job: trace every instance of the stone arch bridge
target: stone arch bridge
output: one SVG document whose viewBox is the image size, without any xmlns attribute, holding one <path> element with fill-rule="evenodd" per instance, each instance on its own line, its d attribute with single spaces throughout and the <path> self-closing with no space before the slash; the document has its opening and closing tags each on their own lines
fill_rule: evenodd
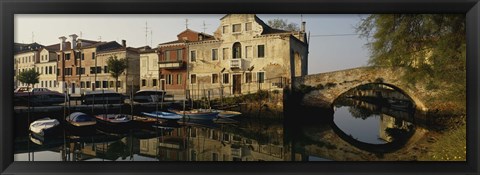
<svg viewBox="0 0 480 175">
<path fill-rule="evenodd" d="M 415 104 L 416 109 L 422 111 L 427 111 L 428 107 L 425 103 L 429 93 L 425 89 L 425 88 L 418 85 L 413 86 L 406 83 L 402 80 L 402 76 L 406 73 L 405 69 L 400 67 L 360 67 L 356 68 L 336 71 L 316 74 L 308 75 L 300 77 L 296 77 L 293 83 L 295 89 L 311 89 L 307 92 L 305 92 L 302 102 L 303 105 L 326 107 L 331 107 L 335 99 L 344 93 L 351 89 L 362 85 L 374 83 L 379 84 L 383 84 L 392 88 L 408 96 Z"/>
</svg>

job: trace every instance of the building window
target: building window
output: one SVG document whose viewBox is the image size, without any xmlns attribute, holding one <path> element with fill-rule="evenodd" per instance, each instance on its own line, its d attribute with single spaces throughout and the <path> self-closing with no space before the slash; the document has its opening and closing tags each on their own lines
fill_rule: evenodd
<svg viewBox="0 0 480 175">
<path fill-rule="evenodd" d="M 41 81 L 41 87 L 43 87 L 43 81 Z"/>
<path fill-rule="evenodd" d="M 170 59 L 170 55 L 171 57 L 170 52 L 171 51 L 165 51 L 164 55 L 164 59 L 165 61 L 169 61 Z"/>
<path fill-rule="evenodd" d="M 104 73 L 108 73 L 109 71 L 108 70 L 108 66 L 104 66 Z"/>
<path fill-rule="evenodd" d="M 252 74 L 253 73 L 250 72 L 246 73 L 245 79 L 245 83 L 251 83 L 252 81 Z"/>
<path fill-rule="evenodd" d="M 177 84 L 182 84 L 182 74 L 177 74 Z"/>
<path fill-rule="evenodd" d="M 91 86 L 90 87 L 91 83 L 90 81 L 86 81 L 86 88 L 90 88 Z"/>
<path fill-rule="evenodd" d="M 191 77 L 191 84 L 196 84 L 196 74 L 192 74 Z"/>
<path fill-rule="evenodd" d="M 260 58 L 264 58 L 265 56 L 265 49 L 264 45 L 258 45 L 258 52 L 257 57 Z"/>
<path fill-rule="evenodd" d="M 241 58 L 241 44 L 238 42 L 236 42 L 235 44 L 234 42 L 232 55 L 234 59 L 237 58 Z"/>
<path fill-rule="evenodd" d="M 223 60 L 229 59 L 228 58 L 229 52 L 228 54 L 229 50 L 229 48 L 223 48 L 223 54 L 222 52 L 223 56 Z"/>
<path fill-rule="evenodd" d="M 183 60 L 183 51 L 184 50 L 181 49 L 177 50 L 177 51 L 176 55 L 177 53 L 176 57 L 178 61 Z"/>
<path fill-rule="evenodd" d="M 83 88 L 85 88 L 85 82 L 83 81 L 80 82 L 80 87 Z"/>
<path fill-rule="evenodd" d="M 153 79 L 152 82 L 152 86 L 157 86 L 157 79 Z"/>
<path fill-rule="evenodd" d="M 48 74 L 48 67 L 46 65 L 45 70 L 45 74 Z"/>
<path fill-rule="evenodd" d="M 219 82 L 218 79 L 218 74 L 212 74 L 212 84 L 215 84 Z"/>
<path fill-rule="evenodd" d="M 218 60 L 218 49 L 212 49 L 212 59 L 213 61 Z"/>
<path fill-rule="evenodd" d="M 265 79 L 265 72 L 258 72 L 257 75 L 257 79 L 258 83 L 264 83 Z"/>
<path fill-rule="evenodd" d="M 84 53 L 81 53 L 81 60 L 84 60 Z"/>
<path fill-rule="evenodd" d="M 57 68 L 57 76 L 61 75 L 60 74 L 60 69 Z"/>
<path fill-rule="evenodd" d="M 53 74 L 53 71 L 52 66 L 49 66 L 49 74 Z"/>
<path fill-rule="evenodd" d="M 72 75 L 72 68 L 65 68 L 64 73 L 65 71 L 65 75 Z"/>
<path fill-rule="evenodd" d="M 196 51 L 190 51 L 190 61 L 192 62 L 196 62 Z"/>
<path fill-rule="evenodd" d="M 227 73 L 223 74 L 223 84 L 229 84 L 229 75 L 230 74 Z"/>
<path fill-rule="evenodd" d="M 95 59 L 95 52 L 92 52 L 92 59 Z"/>
<path fill-rule="evenodd" d="M 228 25 L 226 25 L 222 27 L 222 33 L 227 33 L 228 31 Z"/>
<path fill-rule="evenodd" d="M 65 56 L 65 60 L 70 60 L 70 53 L 66 53 Z"/>
<path fill-rule="evenodd" d="M 100 81 L 95 81 L 95 88 L 100 88 Z"/>
<path fill-rule="evenodd" d="M 241 32 L 241 24 L 233 24 L 232 27 L 232 32 L 235 33 Z"/>
<path fill-rule="evenodd" d="M 144 79 L 142 79 L 142 87 L 146 86 L 146 80 Z"/>
<path fill-rule="evenodd" d="M 173 75 L 172 74 L 168 74 L 167 76 L 166 74 L 166 84 L 170 84 L 169 85 L 173 84 Z"/>
<path fill-rule="evenodd" d="M 109 81 L 109 87 L 112 88 L 114 87 L 114 81 Z"/>
<path fill-rule="evenodd" d="M 246 46 L 246 58 L 252 58 L 253 54 L 253 51 L 252 46 Z"/>
<path fill-rule="evenodd" d="M 108 81 L 102 81 L 102 88 L 107 88 L 108 86 Z"/>
<path fill-rule="evenodd" d="M 245 31 L 251 31 L 252 29 L 252 22 L 247 22 L 249 23 L 245 23 Z"/>
<path fill-rule="evenodd" d="M 218 153 L 212 153 L 212 161 L 218 161 Z"/>
</svg>

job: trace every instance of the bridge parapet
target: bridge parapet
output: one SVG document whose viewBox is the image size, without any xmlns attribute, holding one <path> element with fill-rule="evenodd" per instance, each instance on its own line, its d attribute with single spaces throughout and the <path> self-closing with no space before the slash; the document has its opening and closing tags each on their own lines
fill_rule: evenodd
<svg viewBox="0 0 480 175">
<path fill-rule="evenodd" d="M 308 87 L 313 90 L 306 93 L 302 102 L 305 105 L 314 106 L 331 107 L 335 99 L 336 99 L 342 94 L 353 88 L 363 85 L 373 83 L 384 84 L 395 89 L 411 98 L 415 104 L 417 109 L 422 111 L 426 111 L 429 109 L 424 104 L 426 96 L 421 94 L 428 94 L 424 88 L 411 86 L 404 82 L 402 78 L 406 71 L 401 67 L 376 67 L 362 67 L 336 71 L 316 74 L 308 75 L 301 77 L 297 77 L 294 82 L 294 88 L 299 89 L 306 87 Z"/>
</svg>

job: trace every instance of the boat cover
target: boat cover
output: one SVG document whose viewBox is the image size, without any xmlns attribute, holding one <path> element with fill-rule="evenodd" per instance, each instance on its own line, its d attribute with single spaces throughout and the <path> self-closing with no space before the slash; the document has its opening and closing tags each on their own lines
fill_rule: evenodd
<svg viewBox="0 0 480 175">
<path fill-rule="evenodd" d="M 53 119 L 47 118 L 49 119 L 42 119 L 35 121 L 31 123 L 29 128 L 31 132 L 42 134 L 44 130 L 55 127 L 56 126 L 60 124 L 58 120 L 54 119 Z"/>
</svg>

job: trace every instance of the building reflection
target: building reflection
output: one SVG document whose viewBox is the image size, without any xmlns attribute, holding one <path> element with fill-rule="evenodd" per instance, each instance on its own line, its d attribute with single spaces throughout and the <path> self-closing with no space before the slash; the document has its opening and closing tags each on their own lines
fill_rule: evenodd
<svg viewBox="0 0 480 175">
<path fill-rule="evenodd" d="M 183 128 L 177 128 L 162 137 L 146 139 L 140 139 L 140 154 L 153 157 L 157 156 L 159 160 L 200 161 L 282 161 L 289 160 L 286 155 L 290 155 L 288 151 L 282 143 L 275 144 L 271 143 L 260 143 L 259 141 L 237 134 L 216 129 L 196 127 L 187 127 Z"/>
</svg>

